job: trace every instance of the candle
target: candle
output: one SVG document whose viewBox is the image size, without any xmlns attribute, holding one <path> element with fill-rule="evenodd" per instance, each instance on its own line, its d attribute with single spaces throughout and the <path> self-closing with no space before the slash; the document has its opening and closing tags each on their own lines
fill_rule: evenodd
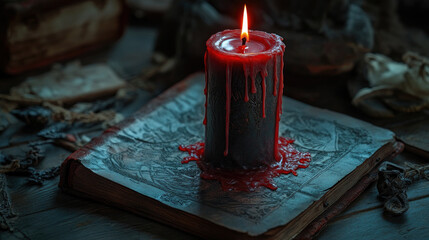
<svg viewBox="0 0 429 240">
<path fill-rule="evenodd" d="M 206 44 L 207 48 L 205 59 L 206 86 L 204 92 L 206 96 L 204 125 L 206 125 L 205 138 L 204 163 L 214 167 L 228 169 L 253 169 L 270 165 L 280 158 L 278 148 L 278 129 L 281 112 L 283 85 L 283 56 L 285 46 L 278 35 L 259 31 L 248 31 L 246 7 L 244 9 L 242 30 L 227 30 L 217 33 L 210 37 Z"/>
<path fill-rule="evenodd" d="M 200 175 L 202 179 L 219 181 L 224 191 L 255 191 L 260 185 L 276 191 L 277 187 L 273 180 L 282 174 L 290 174 L 297 175 L 296 169 L 308 168 L 311 158 L 311 154 L 297 151 L 293 146 L 294 139 L 279 136 L 279 127 L 282 105 L 283 81 L 283 56 L 285 47 L 280 36 L 259 31 L 248 31 L 247 15 L 245 6 L 242 30 L 227 30 L 215 34 L 206 42 L 207 50 L 205 56 L 205 114 L 203 122 L 206 126 L 205 133 L 205 142 L 199 142 L 186 146 L 181 144 L 178 149 L 189 154 L 180 161 L 184 164 L 195 161 L 201 170 Z"/>
</svg>

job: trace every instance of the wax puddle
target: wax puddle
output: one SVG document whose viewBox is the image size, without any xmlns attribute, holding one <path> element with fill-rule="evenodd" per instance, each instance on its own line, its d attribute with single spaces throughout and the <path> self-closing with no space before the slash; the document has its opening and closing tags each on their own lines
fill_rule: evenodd
<svg viewBox="0 0 429 240">
<path fill-rule="evenodd" d="M 208 180 L 217 180 L 221 185 L 223 191 L 250 192 L 257 190 L 260 187 L 265 187 L 274 190 L 278 189 L 273 179 L 283 174 L 291 174 L 297 176 L 297 170 L 306 168 L 309 166 L 311 159 L 310 153 L 300 152 L 293 147 L 294 140 L 289 138 L 279 137 L 278 146 L 278 155 L 279 157 L 275 163 L 270 166 L 255 170 L 228 170 L 208 167 L 202 160 L 204 153 L 204 143 L 200 142 L 186 146 L 179 146 L 179 150 L 188 153 L 188 156 L 184 157 L 181 164 L 189 163 L 191 160 L 196 162 L 201 171 L 200 178 Z"/>
</svg>

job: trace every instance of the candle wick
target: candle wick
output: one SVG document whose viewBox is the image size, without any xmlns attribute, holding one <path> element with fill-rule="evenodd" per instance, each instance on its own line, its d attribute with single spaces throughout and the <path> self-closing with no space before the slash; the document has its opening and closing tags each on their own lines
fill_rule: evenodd
<svg viewBox="0 0 429 240">
<path fill-rule="evenodd" d="M 243 47 L 246 43 L 247 39 L 248 38 L 244 37 L 242 39 L 242 45 Z"/>
</svg>

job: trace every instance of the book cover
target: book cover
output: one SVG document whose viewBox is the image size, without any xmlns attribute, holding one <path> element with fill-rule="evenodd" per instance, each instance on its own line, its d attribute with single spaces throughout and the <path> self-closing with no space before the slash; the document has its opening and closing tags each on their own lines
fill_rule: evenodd
<svg viewBox="0 0 429 240">
<path fill-rule="evenodd" d="M 263 187 L 253 192 L 224 192 L 218 182 L 200 179 L 200 170 L 195 163 L 181 164 L 181 161 L 187 154 L 178 150 L 178 146 L 191 144 L 204 139 L 204 127 L 202 123 L 204 115 L 204 74 L 195 74 L 172 88 L 157 98 L 132 117 L 115 127 L 108 130 L 101 136 L 92 140 L 89 144 L 74 153 L 63 163 L 61 176 L 60 187 L 65 190 L 123 208 L 195 234 L 209 238 L 216 238 L 227 234 L 231 237 L 265 238 L 294 237 L 367 174 L 381 161 L 394 152 L 395 139 L 392 132 L 344 115 L 330 111 L 313 107 L 285 97 L 283 101 L 283 113 L 280 124 L 279 135 L 294 139 L 294 147 L 302 152 L 310 152 L 312 159 L 309 168 L 297 170 L 297 177 L 292 174 L 282 175 L 274 180 L 278 188 L 274 191 Z"/>
</svg>

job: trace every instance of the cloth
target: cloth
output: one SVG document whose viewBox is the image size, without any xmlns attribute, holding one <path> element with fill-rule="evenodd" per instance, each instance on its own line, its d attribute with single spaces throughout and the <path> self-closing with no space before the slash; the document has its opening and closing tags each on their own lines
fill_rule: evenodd
<svg viewBox="0 0 429 240">
<path fill-rule="evenodd" d="M 386 56 L 379 54 L 369 53 L 365 55 L 364 60 L 366 68 L 366 77 L 371 87 L 363 88 L 353 97 L 353 103 L 356 107 L 361 100 L 374 95 L 374 92 L 391 89 L 397 89 L 426 101 L 429 102 L 429 59 L 425 58 L 413 53 L 406 53 L 403 57 L 403 63 L 394 61 Z"/>
</svg>

